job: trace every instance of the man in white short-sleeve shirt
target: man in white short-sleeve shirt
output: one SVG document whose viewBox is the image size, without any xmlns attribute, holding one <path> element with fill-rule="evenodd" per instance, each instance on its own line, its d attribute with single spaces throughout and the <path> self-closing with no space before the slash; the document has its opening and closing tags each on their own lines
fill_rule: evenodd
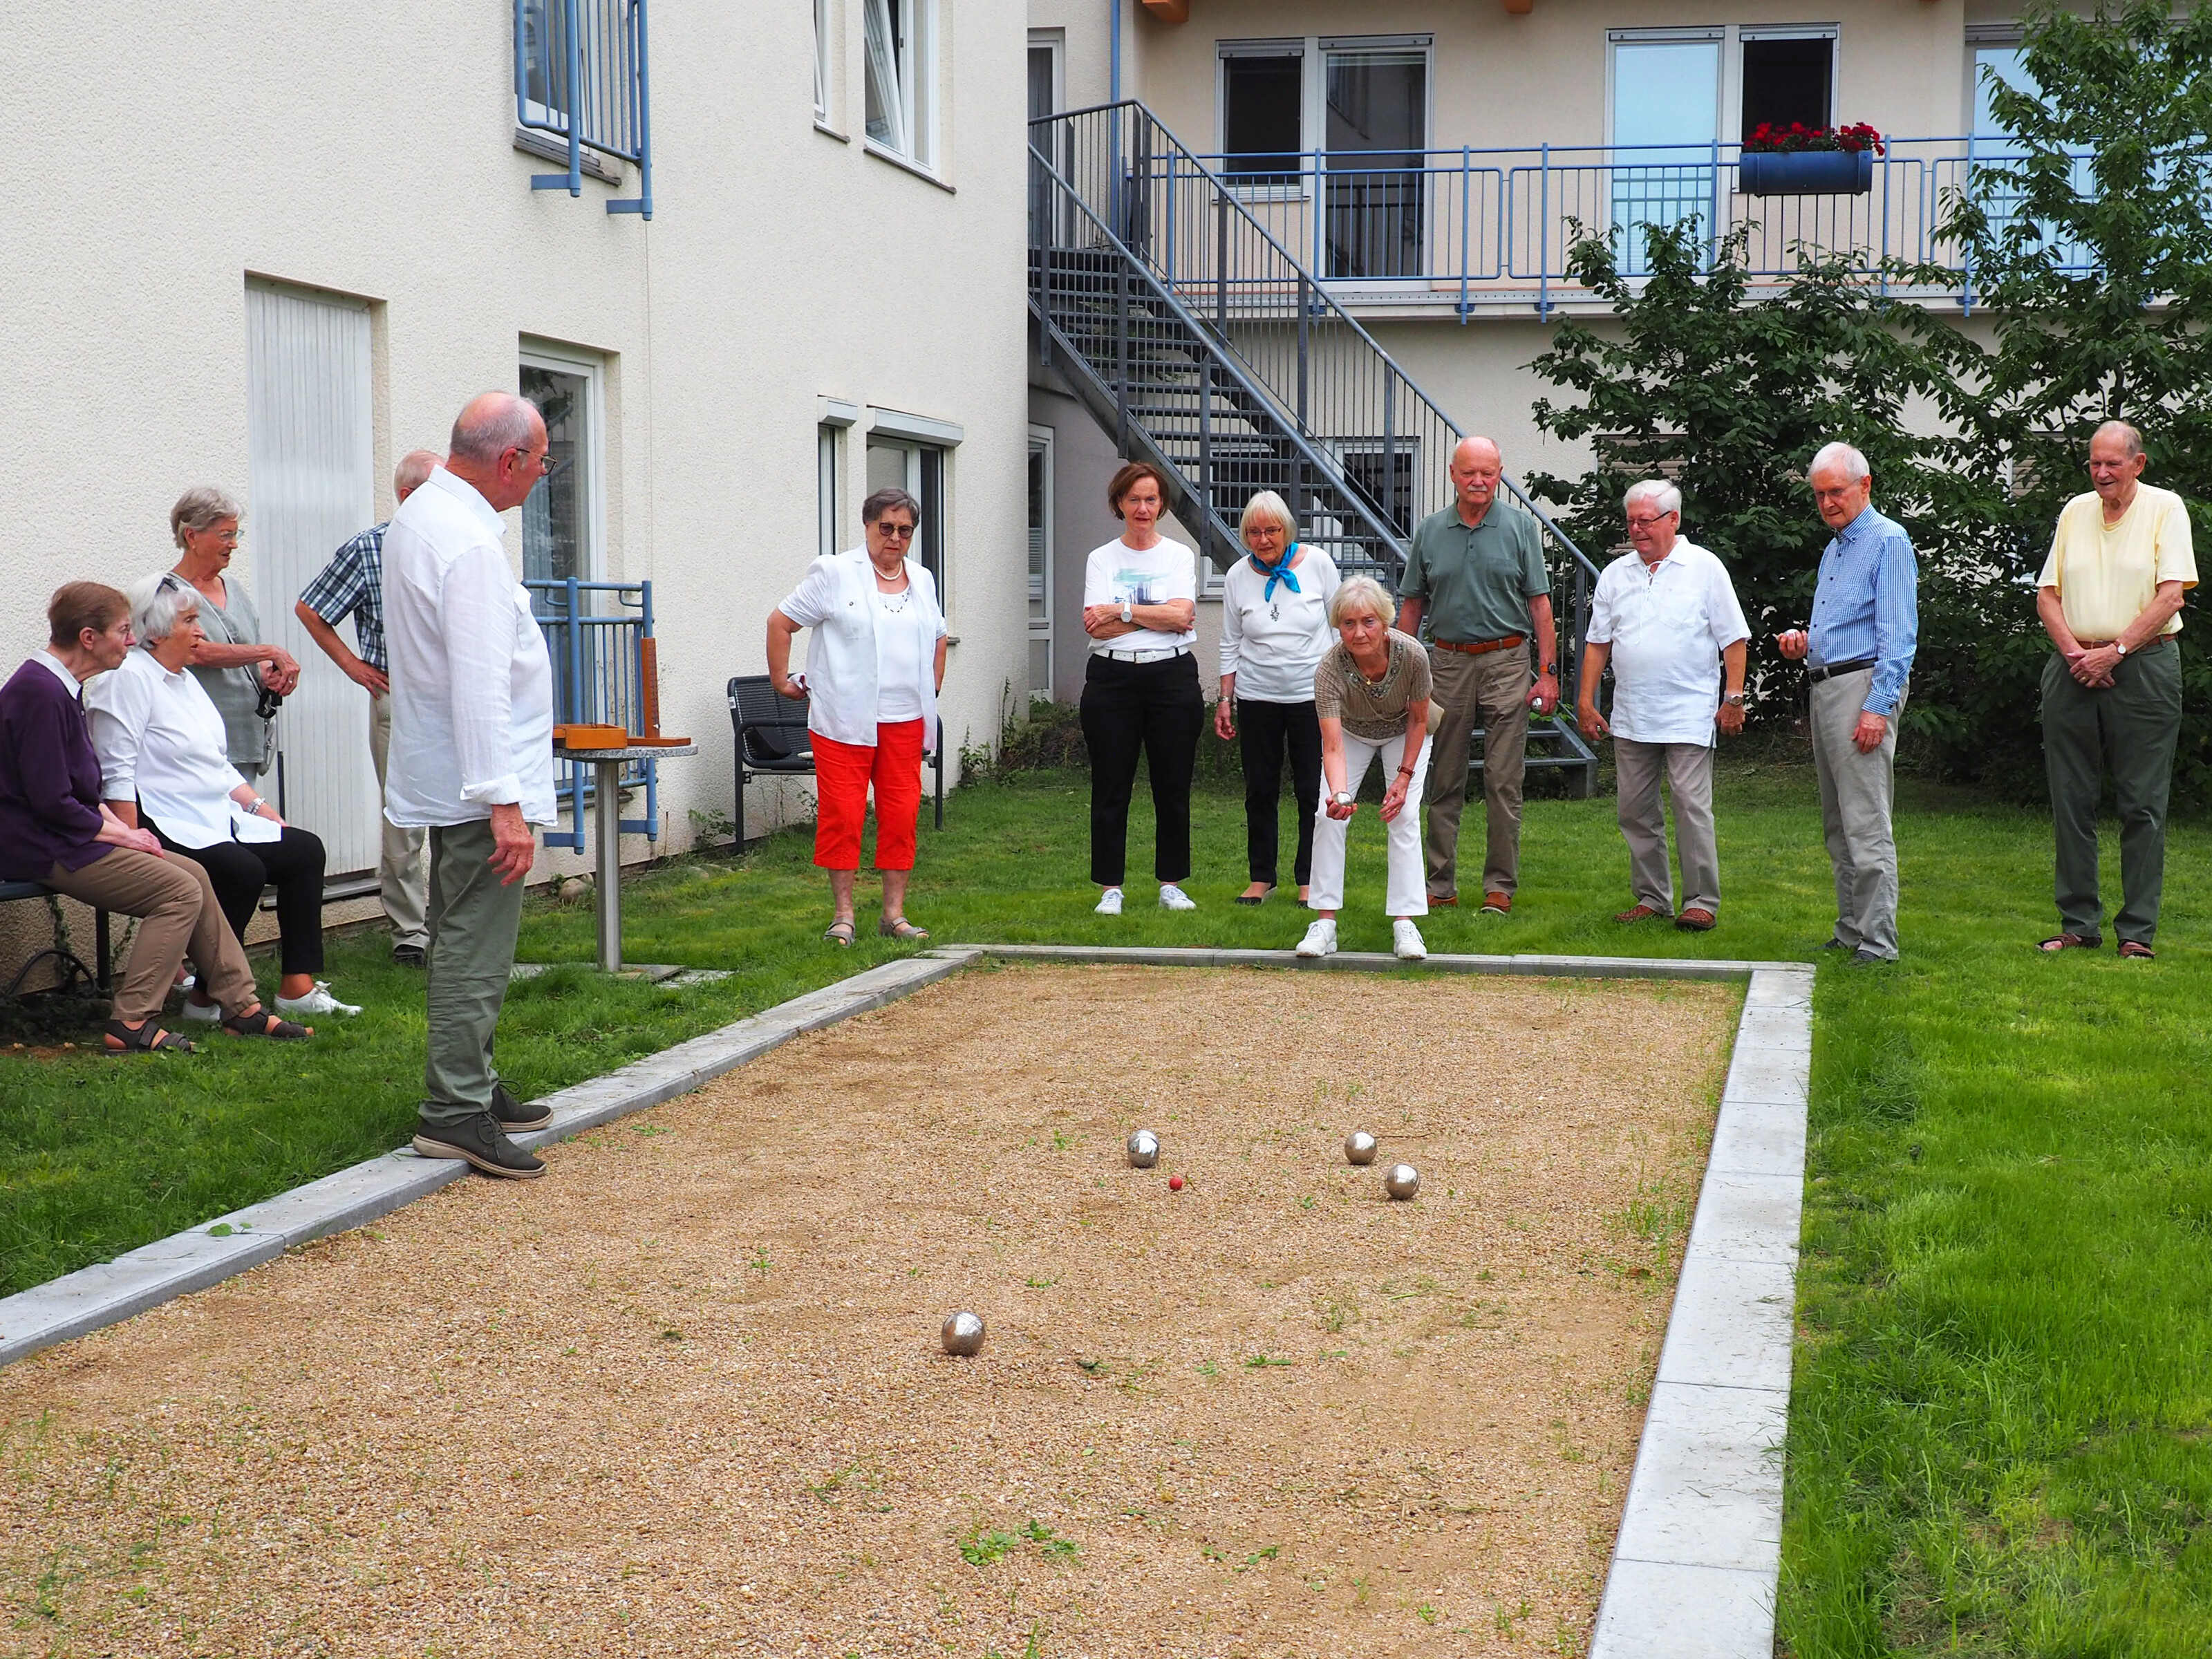
<svg viewBox="0 0 2212 1659">
<path fill-rule="evenodd" d="M 384 610 L 393 708 L 386 795 L 386 812 L 394 825 L 427 829 L 430 848 L 426 1087 L 413 1146 L 422 1156 L 460 1159 L 494 1176 L 536 1177 L 545 1165 L 507 1135 L 545 1125 L 550 1111 L 518 1102 L 499 1080 L 492 1059 L 494 1036 L 512 970 L 526 874 L 535 859 L 534 826 L 556 817 L 551 668 L 544 640 L 506 556 L 501 512 L 520 505 L 544 473 L 548 449 L 545 426 L 534 405 L 512 393 L 488 392 L 471 400 L 453 425 L 448 460 L 402 503 L 387 526 L 384 544 Z"/>
<path fill-rule="evenodd" d="M 1607 567 L 1596 585 L 1581 670 L 1577 717 L 1585 736 L 1594 740 L 1610 732 L 1614 741 L 1619 823 L 1630 850 L 1632 907 L 1614 918 L 1627 923 L 1672 915 L 1680 929 L 1703 933 L 1716 925 L 1719 899 L 1718 857 L 1711 799 L 1716 727 L 1732 735 L 1741 730 L 1748 629 L 1725 568 L 1712 553 L 1680 538 L 1680 495 L 1672 483 L 1652 479 L 1632 486 L 1624 502 L 1632 551 Z M 1663 774 L 1673 796 L 1685 908 L 1674 915 L 1661 787 Z M 1610 720 L 1596 710 L 1596 689 L 1609 662 L 1615 679 Z"/>
</svg>

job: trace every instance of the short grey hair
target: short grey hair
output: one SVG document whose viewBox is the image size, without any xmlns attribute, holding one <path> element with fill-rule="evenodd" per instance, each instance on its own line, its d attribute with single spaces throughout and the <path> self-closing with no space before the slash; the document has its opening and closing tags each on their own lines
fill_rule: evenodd
<svg viewBox="0 0 2212 1659">
<path fill-rule="evenodd" d="M 890 486 L 875 490 L 865 499 L 861 507 L 861 520 L 864 525 L 875 525 L 889 514 L 896 511 L 907 512 L 918 531 L 921 522 L 921 509 L 915 497 L 902 488 Z"/>
<path fill-rule="evenodd" d="M 404 456 L 395 469 L 394 487 L 396 494 L 410 493 L 428 481 L 432 473 L 441 463 L 441 458 L 434 452 L 417 448 Z"/>
<path fill-rule="evenodd" d="M 1243 508 L 1239 523 L 1240 533 L 1249 532 L 1255 520 L 1272 520 L 1282 528 L 1287 541 L 1295 541 L 1297 532 L 1296 520 L 1286 501 L 1279 493 L 1271 489 L 1263 489 L 1252 495 Z"/>
<path fill-rule="evenodd" d="M 135 582 L 127 593 L 133 629 L 141 642 L 149 644 L 168 638 L 185 617 L 197 614 L 201 605 L 201 595 L 190 583 L 171 572 L 160 572 Z"/>
<path fill-rule="evenodd" d="M 493 392 L 471 399 L 456 419 L 450 435 L 449 452 L 452 456 L 482 466 L 495 465 L 509 448 L 528 448 L 540 417 L 535 405 L 517 393 Z"/>
<path fill-rule="evenodd" d="M 242 510 L 234 499 L 220 489 L 211 486 L 198 486 L 185 491 L 172 507 L 169 518 L 174 545 L 183 550 L 187 532 L 204 532 L 225 519 L 242 519 Z"/>
<path fill-rule="evenodd" d="M 1355 575 L 1344 580 L 1333 593 L 1327 612 L 1331 627 L 1340 627 L 1346 614 L 1361 611 L 1376 617 L 1388 627 L 1395 625 L 1399 606 L 1382 584 L 1369 575 Z"/>
<path fill-rule="evenodd" d="M 2100 423 L 2092 434 L 2092 441 L 2111 434 L 2119 436 L 2125 446 L 2127 457 L 2130 459 L 2139 458 L 2146 453 L 2142 434 L 2139 429 L 2127 422 L 2117 419 L 2110 419 Z"/>
<path fill-rule="evenodd" d="M 1854 447 L 1839 440 L 1826 443 L 1815 454 L 1808 468 L 1807 474 L 1808 480 L 1814 471 L 1840 466 L 1851 482 L 1871 478 L 1870 468 L 1863 453 Z"/>
<path fill-rule="evenodd" d="M 1660 514 L 1679 514 L 1681 509 L 1681 495 L 1678 488 L 1667 479 L 1644 479 L 1630 486 L 1623 497 L 1623 510 L 1625 514 L 1633 509 L 1639 501 L 1650 501 Z"/>
</svg>

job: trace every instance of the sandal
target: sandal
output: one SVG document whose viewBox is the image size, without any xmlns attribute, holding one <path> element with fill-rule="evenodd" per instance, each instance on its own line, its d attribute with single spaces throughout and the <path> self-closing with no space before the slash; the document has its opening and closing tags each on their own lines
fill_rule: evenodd
<svg viewBox="0 0 2212 1659">
<path fill-rule="evenodd" d="M 228 1018 L 221 1023 L 223 1030 L 241 1036 L 264 1036 L 274 1040 L 288 1042 L 304 1040 L 313 1036 L 313 1029 L 281 1018 L 256 1005 L 253 1008 Z"/>
<path fill-rule="evenodd" d="M 119 1048 L 103 1048 L 106 1054 L 117 1054 L 131 1053 L 170 1052 L 190 1054 L 197 1052 L 198 1044 L 161 1026 L 157 1019 L 149 1018 L 134 1030 L 116 1018 L 106 1022 L 105 1035 L 118 1041 Z"/>
<path fill-rule="evenodd" d="M 2155 959 L 2155 952 L 2148 946 L 2135 940 L 2122 941 L 2118 948 L 2119 957 L 2148 960 Z"/>
<path fill-rule="evenodd" d="M 879 921 L 878 936 L 906 941 L 925 940 L 931 937 L 929 933 L 901 916 Z"/>
<path fill-rule="evenodd" d="M 2063 933 L 2039 942 L 2037 948 L 2045 953 L 2054 953 L 2074 948 L 2097 949 L 2101 947 L 2101 937 L 2098 935 L 2083 935 L 2069 933 Z M 2124 955 L 2127 947 L 2124 945 L 2122 949 Z"/>
<path fill-rule="evenodd" d="M 840 920 L 833 922 L 822 934 L 822 939 L 842 948 L 849 948 L 855 940 L 855 926 L 852 920 Z"/>
</svg>

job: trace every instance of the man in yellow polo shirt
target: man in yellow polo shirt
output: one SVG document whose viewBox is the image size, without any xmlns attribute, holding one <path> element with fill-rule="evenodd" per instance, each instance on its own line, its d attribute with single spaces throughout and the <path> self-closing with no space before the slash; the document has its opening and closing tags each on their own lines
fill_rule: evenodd
<svg viewBox="0 0 2212 1659">
<path fill-rule="evenodd" d="M 2039 580 L 2038 615 L 2057 650 L 2042 672 L 2042 720 L 2056 838 L 2055 894 L 2063 931 L 2039 944 L 2044 951 L 2096 947 L 2103 943 L 2095 820 L 2105 771 L 2111 772 L 2120 822 L 2123 902 L 2113 921 L 2122 957 L 2151 958 L 2161 896 L 2166 817 L 2181 712 L 2181 674 L 2175 635 L 2184 591 L 2197 582 L 2187 507 L 2178 494 L 2140 483 L 2146 460 L 2141 433 L 2125 422 L 2109 420 L 2092 435 L 2088 464 L 2093 491 L 2074 498 L 2060 514 L 2051 551 Z"/>
</svg>

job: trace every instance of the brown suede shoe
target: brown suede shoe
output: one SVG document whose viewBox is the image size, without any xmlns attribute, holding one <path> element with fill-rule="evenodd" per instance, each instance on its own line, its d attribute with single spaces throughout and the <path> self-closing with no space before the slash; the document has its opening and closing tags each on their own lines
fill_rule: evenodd
<svg viewBox="0 0 2212 1659">
<path fill-rule="evenodd" d="M 1455 908 L 1461 903 L 1458 896 L 1455 893 L 1443 896 L 1428 895 L 1427 902 L 1431 908 Z"/>
<path fill-rule="evenodd" d="M 1510 914 L 1512 904 L 1512 896 L 1502 892 L 1491 891 L 1485 894 L 1481 914 L 1503 915 Z"/>
<path fill-rule="evenodd" d="M 1629 909 L 1613 915 L 1613 919 L 1616 923 L 1632 924 L 1655 918 L 1667 919 L 1668 912 L 1639 902 Z"/>
<path fill-rule="evenodd" d="M 1675 926 L 1681 931 L 1698 932 L 1711 931 L 1716 925 L 1717 919 L 1713 913 L 1700 908 L 1686 908 L 1675 919 Z"/>
</svg>

